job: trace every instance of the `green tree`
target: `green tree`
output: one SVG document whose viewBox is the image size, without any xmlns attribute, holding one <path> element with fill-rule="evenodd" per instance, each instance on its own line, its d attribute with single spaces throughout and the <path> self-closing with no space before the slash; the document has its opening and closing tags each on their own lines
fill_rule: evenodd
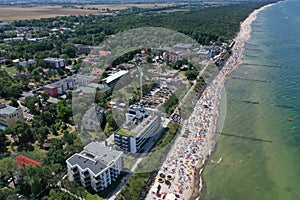
<svg viewBox="0 0 300 200">
<path fill-rule="evenodd" d="M 197 72 L 199 71 L 195 69 L 193 70 L 187 70 L 185 73 L 186 76 L 188 80 L 195 80 L 196 79 L 199 72 Z"/>
<path fill-rule="evenodd" d="M 0 153 L 6 152 L 7 150 L 6 145 L 7 147 L 7 143 L 8 141 L 4 131 L 0 130 Z"/>
<path fill-rule="evenodd" d="M 37 103 L 37 100 L 35 96 L 31 97 L 32 96 L 27 96 L 29 97 L 26 97 L 24 102 L 25 106 L 29 109 L 31 113 L 35 114 L 37 113 L 37 109 L 36 108 L 35 103 Z"/>
<path fill-rule="evenodd" d="M 45 104 L 46 103 L 50 97 L 50 95 L 49 94 L 44 92 L 44 93 L 41 94 L 42 100 Z"/>
<path fill-rule="evenodd" d="M 119 128 L 116 122 L 115 121 L 114 116 L 112 112 L 112 110 L 108 110 L 106 113 L 106 119 L 108 125 L 110 125 L 108 126 L 112 128 L 112 130 L 115 130 Z"/>
<path fill-rule="evenodd" d="M 42 192 L 48 187 L 52 184 L 54 184 L 53 177 L 52 175 L 56 169 L 53 165 L 47 165 L 37 166 L 27 165 L 21 169 L 21 174 L 19 180 L 19 186 L 21 194 L 30 195 L 31 197 L 35 197 Z"/>
<path fill-rule="evenodd" d="M 49 195 L 48 200 L 73 200 L 74 198 L 74 197 L 58 189 L 51 189 Z"/>
<path fill-rule="evenodd" d="M 68 57 L 73 58 L 76 56 L 76 49 L 74 45 L 70 44 L 63 44 L 62 47 L 62 53 L 67 55 Z"/>
<path fill-rule="evenodd" d="M 5 180 L 6 181 L 10 178 L 15 176 L 19 171 L 17 166 L 17 162 L 14 159 L 10 158 L 5 158 L 1 160 L 0 161 L 0 177 L 2 177 L 1 179 Z"/>
<path fill-rule="evenodd" d="M 19 104 L 15 98 L 12 98 L 11 101 L 10 105 L 14 107 L 19 107 Z"/>
<path fill-rule="evenodd" d="M 18 191 L 8 188 L 0 188 L 0 200 L 13 200 L 17 199 L 16 192 Z"/>
<path fill-rule="evenodd" d="M 63 145 L 64 145 L 63 141 L 58 139 L 55 139 L 51 140 L 51 145 L 49 150 L 46 155 L 46 163 L 51 164 L 61 164 L 59 165 L 64 166 L 66 157 L 64 153 Z"/>
<path fill-rule="evenodd" d="M 146 60 L 148 63 L 152 63 L 153 61 L 152 62 L 152 57 L 149 55 L 146 56 Z"/>
<path fill-rule="evenodd" d="M 30 127 L 27 123 L 21 122 L 17 122 L 17 124 L 11 128 L 12 137 L 14 138 L 21 148 L 29 147 L 30 144 L 34 142 L 34 138 L 33 133 L 30 128 Z"/>
</svg>

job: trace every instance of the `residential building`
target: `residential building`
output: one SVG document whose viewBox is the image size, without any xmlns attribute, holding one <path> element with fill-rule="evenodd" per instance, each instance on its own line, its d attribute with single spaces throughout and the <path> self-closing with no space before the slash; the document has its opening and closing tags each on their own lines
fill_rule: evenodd
<svg viewBox="0 0 300 200">
<path fill-rule="evenodd" d="M 59 58 L 47 58 L 43 60 L 47 63 L 47 64 L 49 67 L 56 68 L 61 68 L 66 66 L 66 62 L 65 59 Z"/>
<path fill-rule="evenodd" d="M 107 94 L 111 92 L 111 88 L 108 86 L 104 84 L 100 84 L 92 83 L 86 86 L 82 86 L 78 88 L 77 92 L 82 93 L 88 94 L 89 93 L 96 93 L 96 90 L 99 90 L 97 91 L 101 93 L 105 93 Z"/>
<path fill-rule="evenodd" d="M 163 59 L 166 61 L 172 62 L 176 62 L 180 60 L 183 60 L 183 57 L 179 55 L 174 54 L 169 52 L 164 52 L 163 55 Z"/>
<path fill-rule="evenodd" d="M 105 118 L 105 110 L 101 107 L 97 105 L 94 106 L 93 106 L 88 110 L 87 110 L 82 119 L 82 123 L 83 127 L 87 130 L 98 130 L 101 128 L 101 124 L 104 122 Z"/>
<path fill-rule="evenodd" d="M 100 68 L 93 67 L 91 72 L 93 76 L 98 77 L 98 78 L 102 76 L 102 74 L 104 71 L 104 69 Z"/>
<path fill-rule="evenodd" d="M 93 142 L 84 147 L 83 151 L 75 154 L 66 160 L 68 170 L 68 174 L 69 180 L 77 182 L 81 184 L 85 187 L 91 187 L 94 191 L 98 192 L 103 190 L 109 186 L 112 182 L 116 180 L 121 173 L 123 169 L 124 164 L 121 151 L 112 150 L 111 148 L 103 146 L 100 142 Z"/>
<path fill-rule="evenodd" d="M 3 103 L 0 103 L 0 125 L 3 125 L 7 127 L 10 127 L 16 124 L 18 120 L 19 121 L 24 121 L 24 118 L 22 109 L 19 106 L 18 108 L 7 105 Z"/>
<path fill-rule="evenodd" d="M 80 44 L 74 44 L 74 46 L 75 46 L 78 53 L 81 54 L 86 54 L 86 55 L 91 53 L 92 51 L 95 47 L 93 46 L 84 45 Z M 58 32 L 58 29 L 57 30 Z"/>
<path fill-rule="evenodd" d="M 0 27 L 3 26 L 5 26 L 9 24 L 6 22 L 4 22 L 0 20 Z"/>
<path fill-rule="evenodd" d="M 106 84 L 110 87 L 113 88 L 121 77 L 128 73 L 129 72 L 125 70 L 121 70 L 109 76 L 101 81 L 101 82 Z"/>
<path fill-rule="evenodd" d="M 136 124 L 137 124 L 143 120 L 145 118 L 149 116 L 149 111 L 145 109 L 145 106 L 140 104 L 134 104 L 132 105 L 131 105 L 125 114 L 126 118 L 126 123 L 133 122 Z"/>
<path fill-rule="evenodd" d="M 86 86 L 90 84 L 91 83 L 98 83 L 98 78 L 91 76 L 87 75 L 77 74 L 74 78 L 76 86 Z"/>
<path fill-rule="evenodd" d="M 6 38 L 2 40 L 4 41 L 22 41 L 25 39 L 22 37 L 15 37 L 13 38 Z"/>
<path fill-rule="evenodd" d="M 74 89 L 75 85 L 74 80 L 71 78 L 67 78 L 60 80 L 50 84 L 44 86 L 44 91 L 49 94 L 49 95 L 54 97 L 60 95 L 64 94 L 67 90 L 71 90 Z"/>
<path fill-rule="evenodd" d="M 111 55 L 111 52 L 110 51 L 100 50 L 98 51 L 99 55 L 100 56 L 101 56 L 105 57 Z"/>
<path fill-rule="evenodd" d="M 126 121 L 125 125 L 114 133 L 114 137 L 115 145 L 122 150 L 127 151 L 132 153 L 136 153 L 140 151 L 144 145 L 149 139 L 155 135 L 160 132 L 161 126 L 161 117 L 158 111 L 149 111 L 145 109 L 143 110 L 140 106 L 136 106 L 134 110 L 133 107 L 129 108 L 126 114 Z"/>
<path fill-rule="evenodd" d="M 19 64 L 20 65 L 26 68 L 37 63 L 36 62 L 34 59 L 30 59 L 27 61 L 20 61 Z"/>
</svg>

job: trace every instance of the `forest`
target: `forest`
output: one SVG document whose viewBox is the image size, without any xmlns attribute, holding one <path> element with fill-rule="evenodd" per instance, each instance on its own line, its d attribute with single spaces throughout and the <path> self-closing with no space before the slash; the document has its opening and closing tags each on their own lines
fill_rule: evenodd
<svg viewBox="0 0 300 200">
<path fill-rule="evenodd" d="M 49 28 L 62 27 L 66 27 L 73 28 L 75 23 L 77 27 L 74 33 L 69 33 L 74 43 L 78 43 L 92 45 L 92 35 L 94 35 L 94 40 L 96 44 L 101 43 L 105 37 L 129 29 L 141 27 L 162 27 L 178 31 L 192 37 L 192 38 L 202 44 L 208 44 L 212 41 L 218 41 L 225 42 L 231 40 L 237 32 L 239 28 L 240 22 L 244 20 L 249 14 L 253 10 L 271 1 L 260 1 L 258 2 L 245 2 L 224 6 L 208 8 L 195 8 L 191 10 L 166 13 L 162 12 L 140 13 L 135 15 L 131 14 L 122 15 L 113 17 L 109 16 L 99 16 L 95 15 L 79 16 L 60 17 L 37 20 L 22 20 L 14 22 L 12 26 L 20 26 L 45 27 Z M 56 20 L 58 23 L 51 23 Z"/>
</svg>

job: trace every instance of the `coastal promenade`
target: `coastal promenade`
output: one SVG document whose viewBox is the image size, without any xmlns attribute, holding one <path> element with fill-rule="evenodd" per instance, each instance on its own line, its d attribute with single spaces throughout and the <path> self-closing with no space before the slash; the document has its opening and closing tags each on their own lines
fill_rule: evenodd
<svg viewBox="0 0 300 200">
<path fill-rule="evenodd" d="M 225 65 L 213 81 L 205 90 L 196 104 L 193 112 L 188 120 L 184 122 L 187 128 L 188 134 L 180 135 L 175 142 L 165 161 L 160 168 L 154 184 L 147 195 L 147 200 L 160 199 L 183 199 L 181 200 L 195 199 L 201 196 L 202 188 L 202 178 L 201 176 L 205 163 L 213 150 L 216 142 L 216 125 L 218 114 L 218 109 L 221 97 L 221 92 L 228 77 L 231 72 L 241 65 L 242 61 L 242 57 L 244 50 L 244 46 L 251 36 L 251 25 L 259 12 L 273 5 L 272 3 L 252 12 L 246 20 L 241 25 L 240 31 L 235 39 L 235 43 L 232 49 L 233 51 L 231 56 L 227 61 Z M 200 180 L 195 180 L 195 177 L 200 178 Z"/>
</svg>

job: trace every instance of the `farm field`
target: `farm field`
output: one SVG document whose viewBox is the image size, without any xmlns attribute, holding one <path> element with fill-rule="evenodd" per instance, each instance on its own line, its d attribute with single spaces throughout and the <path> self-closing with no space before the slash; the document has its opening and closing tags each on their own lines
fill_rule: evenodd
<svg viewBox="0 0 300 200">
<path fill-rule="evenodd" d="M 100 12 L 101 11 L 104 10 L 108 8 L 111 10 L 122 10 L 127 8 L 132 7 L 147 8 L 164 7 L 171 6 L 174 4 L 170 4 L 164 3 L 166 4 L 104 4 L 92 5 L 94 4 L 84 6 L 84 8 L 98 8 Z"/>
<path fill-rule="evenodd" d="M 98 14 L 102 12 L 106 12 L 108 10 L 122 10 L 133 6 L 143 8 L 165 7 L 173 4 L 156 4 L 158 5 L 150 4 L 102 4 L 100 5 L 95 5 L 77 6 L 77 8 L 62 8 L 62 6 L 46 6 L 24 7 L 19 7 L 15 6 L 3 7 L 0 8 L 0 20 L 5 21 L 11 21 L 25 19 L 33 19 L 48 18 L 58 16 L 80 15 L 93 14 Z M 89 8 L 98 8 L 98 10 L 92 10 Z M 81 6 L 85 9 L 80 9 Z"/>
<path fill-rule="evenodd" d="M 36 19 L 53 17 L 58 16 L 79 15 L 92 14 L 97 12 L 96 10 L 92 10 L 78 9 L 63 8 L 60 6 L 40 6 L 36 7 L 4 7 L 0 8 L 0 20 L 7 21 L 11 21 L 25 19 Z"/>
</svg>

